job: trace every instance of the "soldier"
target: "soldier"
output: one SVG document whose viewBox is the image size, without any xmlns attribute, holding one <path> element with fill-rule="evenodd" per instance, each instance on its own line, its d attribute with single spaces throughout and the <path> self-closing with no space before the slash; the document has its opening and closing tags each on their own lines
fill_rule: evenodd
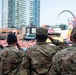
<svg viewBox="0 0 76 75">
<path fill-rule="evenodd" d="M 36 36 L 37 44 L 31 47 L 26 51 L 28 63 L 29 66 L 28 67 L 29 70 L 28 75 L 49 75 L 49 71 L 51 67 L 51 64 L 52 58 L 55 54 L 57 52 L 60 50 L 59 47 L 47 44 L 46 41 L 46 40 L 48 36 L 48 30 L 44 28 L 40 27 L 41 28 L 37 28 L 36 32 Z"/>
<path fill-rule="evenodd" d="M 10 34 L 7 36 L 7 40 L 8 46 L 4 48 L 1 50 L 0 51 L 0 75 L 21 75 L 19 70 L 21 62 L 22 62 L 22 55 L 20 51 L 21 50 L 16 49 L 15 46 L 18 46 L 20 48 L 18 43 L 17 42 L 17 38 L 14 34 Z"/>
<path fill-rule="evenodd" d="M 53 64 L 50 71 L 50 75 L 76 75 L 76 27 L 74 27 L 71 33 L 70 39 L 72 42 L 72 46 L 63 50 L 60 51 L 56 53 L 56 54 L 53 58 Z"/>
</svg>

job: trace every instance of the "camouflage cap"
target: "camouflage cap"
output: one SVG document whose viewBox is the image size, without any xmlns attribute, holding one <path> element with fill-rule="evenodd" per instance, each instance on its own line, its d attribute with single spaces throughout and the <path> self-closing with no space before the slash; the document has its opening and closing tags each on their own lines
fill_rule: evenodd
<svg viewBox="0 0 76 75">
<path fill-rule="evenodd" d="M 73 35 L 76 34 L 76 27 L 74 27 L 71 32 L 71 36 L 75 36 Z"/>
<path fill-rule="evenodd" d="M 39 35 L 48 35 L 48 29 L 40 27 L 41 28 L 37 28 L 36 30 L 36 34 Z"/>
</svg>

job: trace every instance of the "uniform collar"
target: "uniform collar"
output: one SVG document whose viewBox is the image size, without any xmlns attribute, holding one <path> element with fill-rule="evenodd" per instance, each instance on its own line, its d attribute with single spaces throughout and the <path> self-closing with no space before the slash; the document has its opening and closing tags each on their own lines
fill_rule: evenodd
<svg viewBox="0 0 76 75">
<path fill-rule="evenodd" d="M 38 45 L 43 44 L 48 44 L 45 42 L 37 42 Z"/>
</svg>

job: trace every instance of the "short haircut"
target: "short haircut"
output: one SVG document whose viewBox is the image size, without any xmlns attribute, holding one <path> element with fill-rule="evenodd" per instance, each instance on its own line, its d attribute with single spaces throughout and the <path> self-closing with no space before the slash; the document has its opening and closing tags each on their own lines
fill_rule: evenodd
<svg viewBox="0 0 76 75">
<path fill-rule="evenodd" d="M 7 37 L 7 43 L 9 44 L 13 44 L 17 42 L 17 38 L 15 34 L 9 34 Z"/>
<path fill-rule="evenodd" d="M 49 35 L 37 35 L 36 33 L 36 40 L 42 41 L 40 42 L 46 41 L 46 40 L 48 36 Z"/>
</svg>

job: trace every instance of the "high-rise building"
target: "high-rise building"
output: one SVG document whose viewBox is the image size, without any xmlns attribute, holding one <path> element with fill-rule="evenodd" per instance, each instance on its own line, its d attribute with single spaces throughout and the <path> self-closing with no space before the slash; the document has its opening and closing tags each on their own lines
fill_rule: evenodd
<svg viewBox="0 0 76 75">
<path fill-rule="evenodd" d="M 11 26 L 15 25 L 15 0 L 2 0 L 2 27 L 7 28 L 7 27 L 11 27 Z"/>
<path fill-rule="evenodd" d="M 36 26 L 40 26 L 40 0 L 2 0 L 2 27 L 5 28 L 17 27 L 26 26 L 33 26 L 31 25 Z"/>
<path fill-rule="evenodd" d="M 33 26 L 31 25 L 36 26 L 40 26 L 40 0 L 26 0 L 26 26 L 30 25 Z"/>
<path fill-rule="evenodd" d="M 25 3 L 26 0 L 16 0 L 15 5 L 15 11 L 16 9 L 15 14 L 15 26 L 18 27 L 24 25 L 25 25 L 26 17 L 25 13 L 26 9 L 25 11 L 26 6 Z"/>
</svg>

